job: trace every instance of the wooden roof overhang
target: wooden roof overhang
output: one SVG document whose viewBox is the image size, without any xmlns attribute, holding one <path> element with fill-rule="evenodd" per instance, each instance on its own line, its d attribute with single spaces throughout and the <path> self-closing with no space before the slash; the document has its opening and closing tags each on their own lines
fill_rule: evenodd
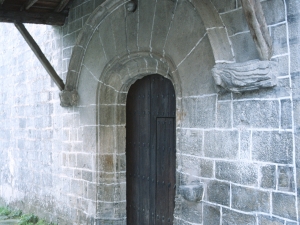
<svg viewBox="0 0 300 225">
<path fill-rule="evenodd" d="M 0 0 L 0 22 L 21 23 L 30 23 L 52 25 L 56 25 L 60 26 L 64 25 L 66 17 L 68 16 L 68 10 L 69 12 L 68 5 L 73 0 Z"/>
</svg>

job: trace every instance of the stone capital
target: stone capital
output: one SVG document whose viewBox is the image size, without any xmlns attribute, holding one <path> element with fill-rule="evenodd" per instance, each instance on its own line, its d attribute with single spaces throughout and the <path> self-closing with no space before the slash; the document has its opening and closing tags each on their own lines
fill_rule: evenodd
<svg viewBox="0 0 300 225">
<path fill-rule="evenodd" d="M 64 90 L 60 92 L 60 95 L 59 93 L 61 103 L 59 104 L 63 107 L 68 107 L 77 105 L 79 98 L 78 92 L 75 90 L 70 91 L 66 90 Z"/>
</svg>

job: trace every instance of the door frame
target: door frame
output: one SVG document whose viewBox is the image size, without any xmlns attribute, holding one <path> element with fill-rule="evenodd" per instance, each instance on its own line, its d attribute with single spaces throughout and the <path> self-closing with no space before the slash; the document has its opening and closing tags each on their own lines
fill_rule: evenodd
<svg viewBox="0 0 300 225">
<path fill-rule="evenodd" d="M 138 79 L 151 74 L 158 74 L 172 81 L 176 97 L 176 154 L 177 156 L 177 150 L 180 146 L 178 136 L 183 113 L 182 108 L 181 82 L 176 67 L 171 60 L 166 57 L 162 60 L 162 56 L 154 53 L 139 53 L 127 55 L 106 67 L 102 76 L 101 82 L 98 86 L 97 93 L 97 144 L 96 167 L 97 175 L 97 193 L 101 193 L 96 198 L 96 208 L 97 220 L 101 221 L 121 221 L 126 225 L 126 158 L 125 154 L 126 142 L 126 100 L 128 91 L 131 85 Z M 178 173 L 178 164 L 180 163 L 176 156 L 176 180 L 175 203 L 174 216 L 179 215 L 181 202 L 179 197 L 178 190 L 180 179 L 180 173 Z M 112 185 L 114 190 L 119 190 L 117 195 L 111 191 Z M 121 83 L 115 83 L 122 78 Z M 110 97 L 106 97 L 110 94 Z"/>
</svg>

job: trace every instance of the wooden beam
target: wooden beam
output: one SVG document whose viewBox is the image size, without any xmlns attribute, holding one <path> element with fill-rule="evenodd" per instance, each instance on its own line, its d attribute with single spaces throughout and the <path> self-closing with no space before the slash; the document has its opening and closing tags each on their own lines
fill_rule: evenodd
<svg viewBox="0 0 300 225">
<path fill-rule="evenodd" d="M 61 12 L 66 6 L 69 2 L 69 0 L 61 0 L 61 1 L 54 11 L 57 12 Z"/>
<path fill-rule="evenodd" d="M 256 47 L 259 53 L 261 60 L 270 60 L 272 56 L 273 52 L 272 41 L 269 32 L 264 14 L 260 0 L 241 0 L 243 9 L 251 34 L 256 45 Z"/>
<path fill-rule="evenodd" d="M 15 22 L 22 23 L 30 23 L 39 24 L 56 25 L 60 26 L 64 25 L 65 19 L 68 15 L 64 13 L 58 13 L 54 12 L 50 13 L 40 13 L 24 11 L 9 11 L 2 9 L 0 9 L 0 22 L 4 22 L 15 23 Z"/>
<path fill-rule="evenodd" d="M 34 53 L 41 63 L 53 80 L 61 91 L 65 89 L 64 88 L 65 86 L 63 81 L 58 75 L 54 69 L 41 50 L 37 44 L 29 33 L 25 27 L 22 23 L 15 23 L 16 28 L 17 28 Z"/>
<path fill-rule="evenodd" d="M 25 5 L 25 9 L 27 10 L 39 0 L 28 0 Z"/>
</svg>

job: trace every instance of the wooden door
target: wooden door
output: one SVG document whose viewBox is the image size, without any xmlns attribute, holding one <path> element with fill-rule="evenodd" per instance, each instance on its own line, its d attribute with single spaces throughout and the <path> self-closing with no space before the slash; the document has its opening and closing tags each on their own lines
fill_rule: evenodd
<svg viewBox="0 0 300 225">
<path fill-rule="evenodd" d="M 159 75 L 151 75 L 135 82 L 131 87 L 127 96 L 126 117 L 126 159 L 127 165 L 126 180 L 127 194 L 126 192 L 127 208 L 127 225 L 152 225 L 173 224 L 173 219 L 175 192 L 176 145 L 175 136 L 175 111 L 176 105 L 175 96 L 175 92 L 171 81 Z"/>
</svg>

